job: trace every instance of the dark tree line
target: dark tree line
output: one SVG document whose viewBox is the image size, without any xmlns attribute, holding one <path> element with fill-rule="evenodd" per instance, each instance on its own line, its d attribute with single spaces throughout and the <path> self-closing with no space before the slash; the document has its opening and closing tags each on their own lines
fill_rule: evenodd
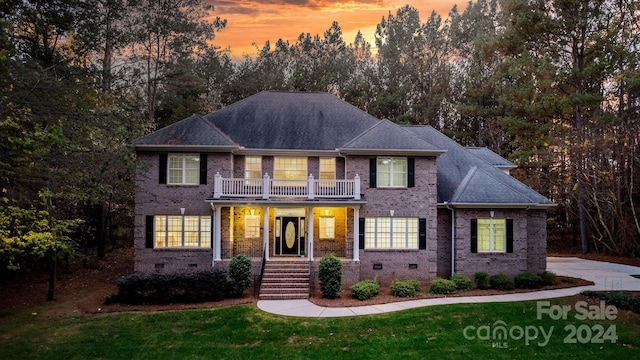
<svg viewBox="0 0 640 360">
<path fill-rule="evenodd" d="M 336 21 L 322 34 L 303 33 L 295 40 L 256 45 L 258 54 L 233 63 L 229 50 L 215 46 L 215 34 L 227 25 L 199 0 L 7 0 L 0 3 L 0 183 L 2 206 L 0 213 L 0 260 L 3 270 L 38 266 L 43 258 L 53 264 L 62 254 L 105 255 L 105 249 L 131 224 L 135 159 L 128 145 L 133 138 L 196 113 L 208 113 L 263 90 L 327 91 L 374 115 L 400 123 L 432 125 L 467 146 L 487 146 L 520 166 L 514 175 L 559 204 L 550 213 L 549 225 L 552 230 L 572 234 L 583 250 L 640 255 L 640 164 L 638 141 L 640 133 L 640 4 L 630 0 L 480 0 L 469 3 L 463 12 L 454 7 L 445 20 L 433 11 L 424 21 L 410 5 L 384 16 L 378 25 L 373 46 L 360 34 L 346 41 Z"/>
</svg>

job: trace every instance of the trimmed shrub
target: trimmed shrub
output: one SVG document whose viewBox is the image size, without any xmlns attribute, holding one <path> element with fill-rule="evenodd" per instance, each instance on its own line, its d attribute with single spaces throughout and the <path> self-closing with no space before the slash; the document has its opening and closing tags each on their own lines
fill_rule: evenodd
<svg viewBox="0 0 640 360">
<path fill-rule="evenodd" d="M 585 291 L 581 294 L 590 297 L 595 297 L 601 300 L 605 300 L 608 304 L 616 306 L 618 308 L 632 311 L 640 314 L 640 297 L 631 295 L 627 293 L 619 292 L 605 292 Z"/>
<path fill-rule="evenodd" d="M 111 295 L 105 300 L 111 303 L 116 302 L 128 304 L 152 304 L 187 303 L 222 300 L 227 290 L 227 280 L 226 273 L 219 271 L 202 271 L 198 272 L 171 274 L 153 274 L 149 275 L 135 274 L 123 277 L 117 281 L 118 291 L 117 295 Z"/>
<path fill-rule="evenodd" d="M 470 278 L 462 274 L 455 274 L 451 276 L 451 281 L 453 281 L 456 285 L 456 289 L 459 291 L 467 291 L 472 289 L 472 283 Z"/>
<path fill-rule="evenodd" d="M 523 289 L 536 289 L 542 287 L 543 281 L 541 277 L 537 275 L 528 272 L 524 272 L 519 274 L 514 277 L 514 284 L 516 288 Z"/>
<path fill-rule="evenodd" d="M 455 282 L 438 277 L 430 282 L 430 292 L 434 294 L 452 294 L 456 293 L 456 286 Z"/>
<path fill-rule="evenodd" d="M 364 300 L 372 298 L 380 293 L 380 283 L 376 280 L 372 279 L 368 279 L 359 282 L 355 284 L 350 287 L 352 297 L 360 300 Z"/>
<path fill-rule="evenodd" d="M 395 280 L 391 283 L 390 290 L 392 295 L 398 297 L 412 297 L 416 295 L 420 290 L 420 283 L 416 280 Z"/>
<path fill-rule="evenodd" d="M 542 284 L 545 285 L 552 285 L 556 283 L 556 274 L 552 272 L 548 271 L 543 271 L 537 274 L 542 280 Z"/>
<path fill-rule="evenodd" d="M 252 275 L 252 263 L 250 258 L 245 254 L 238 254 L 232 258 L 229 264 L 229 291 L 231 296 L 240 298 L 246 290 L 250 288 L 253 282 Z"/>
<path fill-rule="evenodd" d="M 321 290 L 324 298 L 334 299 L 341 288 L 342 271 L 341 270 L 341 260 L 332 254 L 331 255 L 323 256 L 319 262 L 318 275 Z"/>
<path fill-rule="evenodd" d="M 489 289 L 490 285 L 489 278 L 489 274 L 486 272 L 476 272 L 474 275 L 475 282 L 476 286 L 476 288 L 483 290 Z"/>
<path fill-rule="evenodd" d="M 500 274 L 492 275 L 489 279 L 490 287 L 497 290 L 511 290 L 515 289 L 514 279 L 505 274 L 501 273 Z"/>
</svg>

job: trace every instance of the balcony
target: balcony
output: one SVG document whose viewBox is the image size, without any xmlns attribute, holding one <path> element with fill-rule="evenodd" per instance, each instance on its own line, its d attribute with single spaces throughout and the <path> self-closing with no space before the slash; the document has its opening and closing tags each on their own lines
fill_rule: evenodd
<svg viewBox="0 0 640 360">
<path fill-rule="evenodd" d="M 360 178 L 357 174 L 353 180 L 317 180 L 311 175 L 305 180 L 271 179 L 269 175 L 265 174 L 262 179 L 248 179 L 224 178 L 217 172 L 214 178 L 214 190 L 213 199 L 230 198 L 260 198 L 266 200 L 273 199 L 302 198 L 311 200 L 318 199 L 339 199 L 360 200 Z"/>
</svg>

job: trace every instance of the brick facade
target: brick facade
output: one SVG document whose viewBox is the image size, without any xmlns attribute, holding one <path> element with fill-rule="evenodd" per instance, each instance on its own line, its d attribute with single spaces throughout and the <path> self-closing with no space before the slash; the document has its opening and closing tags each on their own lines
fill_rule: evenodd
<svg viewBox="0 0 640 360">
<path fill-rule="evenodd" d="M 337 178 L 353 179 L 358 174 L 361 180 L 361 192 L 367 202 L 359 208 L 359 217 L 389 217 L 392 209 L 395 217 L 426 218 L 426 250 L 400 250 L 359 249 L 359 261 L 353 261 L 354 248 L 354 228 L 359 225 L 354 222 L 354 205 L 322 207 L 310 203 L 301 205 L 308 217 L 310 206 L 313 206 L 314 260 L 312 264 L 312 275 L 316 273 L 319 257 L 333 249 L 339 249 L 343 262 L 343 289 L 362 279 L 377 278 L 386 283 L 394 279 L 415 279 L 424 283 L 437 276 L 448 277 L 451 272 L 451 211 L 437 205 L 436 157 L 415 157 L 415 187 L 401 189 L 371 188 L 369 181 L 369 156 L 336 157 Z M 219 173 L 225 177 L 244 177 L 244 157 L 225 153 L 209 153 L 207 159 L 207 184 L 188 186 L 159 184 L 159 154 L 150 152 L 138 152 L 138 170 L 136 175 L 135 242 L 135 271 L 144 273 L 200 270 L 212 268 L 213 252 L 212 248 L 194 249 L 154 249 L 145 247 L 145 217 L 151 215 L 180 215 L 181 208 L 185 208 L 185 215 L 213 216 L 210 203 L 204 201 L 212 195 L 214 174 Z M 508 218 L 514 221 L 514 253 L 470 253 L 470 223 L 473 218 L 490 217 L 489 210 L 455 209 L 455 271 L 471 276 L 478 271 L 486 271 L 492 274 L 502 272 L 513 275 L 523 271 L 537 272 L 546 269 L 546 210 L 493 209 L 495 218 Z M 221 260 L 215 263 L 213 268 L 225 270 L 232 255 L 249 251 L 254 260 L 254 272 L 258 273 L 262 254 L 264 205 L 238 202 L 237 206 L 221 205 Z M 252 212 L 261 218 L 260 238 L 246 238 L 244 228 L 245 217 Z M 335 239 L 320 239 L 320 216 L 335 216 Z M 275 220 L 277 204 L 271 202 L 268 206 L 270 256 L 275 256 Z M 318 178 L 319 157 L 308 157 L 308 170 Z M 263 173 L 273 174 L 273 156 L 264 156 L 263 161 Z"/>
</svg>

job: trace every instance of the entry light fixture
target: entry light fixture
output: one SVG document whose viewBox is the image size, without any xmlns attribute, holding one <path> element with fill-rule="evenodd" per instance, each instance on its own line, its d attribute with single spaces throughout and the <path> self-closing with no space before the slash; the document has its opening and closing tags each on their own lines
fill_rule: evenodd
<svg viewBox="0 0 640 360">
<path fill-rule="evenodd" d="M 394 212 L 396 212 L 392 209 L 391 211 L 390 209 L 390 216 L 394 216 Z"/>
<path fill-rule="evenodd" d="M 180 208 L 180 212 L 182 216 L 183 215 L 185 214 L 185 210 L 187 209 L 183 208 Z"/>
</svg>

